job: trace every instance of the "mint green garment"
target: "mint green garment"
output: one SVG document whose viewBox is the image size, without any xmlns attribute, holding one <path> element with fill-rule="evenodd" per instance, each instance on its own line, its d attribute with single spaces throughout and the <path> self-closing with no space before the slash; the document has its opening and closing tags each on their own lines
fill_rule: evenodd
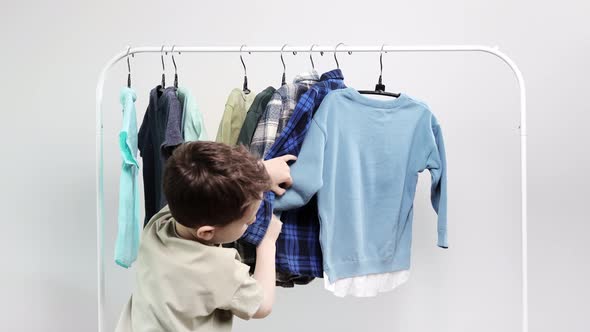
<svg viewBox="0 0 590 332">
<path fill-rule="evenodd" d="M 139 203 L 138 178 L 139 168 L 137 160 L 138 144 L 138 134 L 135 103 L 137 98 L 135 93 L 132 89 L 125 87 L 120 91 L 120 100 L 123 110 L 123 122 L 121 130 L 119 134 L 119 146 L 122 158 L 122 169 L 120 179 L 118 221 L 118 230 L 115 251 L 115 262 L 122 267 L 129 268 L 136 259 L 138 251 L 141 226 Z"/>
<path fill-rule="evenodd" d="M 183 117 L 182 121 L 183 137 L 185 141 L 205 141 L 209 139 L 205 128 L 203 116 L 199 110 L 195 99 L 188 89 L 184 87 L 179 87 L 177 90 L 177 95 L 183 107 Z"/>
</svg>

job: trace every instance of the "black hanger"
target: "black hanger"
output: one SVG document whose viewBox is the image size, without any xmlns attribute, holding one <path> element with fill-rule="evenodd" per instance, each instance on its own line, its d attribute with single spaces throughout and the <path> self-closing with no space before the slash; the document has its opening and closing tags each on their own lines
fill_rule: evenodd
<svg viewBox="0 0 590 332">
<path fill-rule="evenodd" d="M 247 45 L 243 44 L 240 48 L 240 59 L 244 69 L 244 75 L 243 88 L 243 92 L 246 94 L 248 94 L 252 91 L 248 88 L 247 69 L 245 63 L 242 56 L 242 48 Z M 247 52 L 250 54 L 251 54 L 251 52 Z"/>
<path fill-rule="evenodd" d="M 174 87 L 177 88 L 178 88 L 178 80 L 177 67 L 174 56 L 174 51 L 175 45 L 173 45 L 171 51 L 171 55 L 175 71 L 174 80 Z M 178 54 L 181 54 L 179 51 Z"/>
<path fill-rule="evenodd" d="M 131 47 L 129 46 L 128 45 L 126 58 L 127 62 L 128 69 L 127 86 L 129 88 L 131 88 L 131 73 L 130 62 L 129 58 L 130 52 L 129 54 Z M 132 52 L 131 56 L 134 57 L 134 55 Z"/>
<path fill-rule="evenodd" d="M 378 82 L 375 87 L 375 90 L 359 90 L 357 91 L 361 94 L 366 94 L 377 95 L 393 97 L 398 98 L 400 95 L 400 93 L 386 92 L 385 90 L 385 86 L 382 82 L 382 73 L 383 65 L 382 58 L 384 45 L 382 45 L 380 53 L 380 74 L 378 80 Z"/>
</svg>

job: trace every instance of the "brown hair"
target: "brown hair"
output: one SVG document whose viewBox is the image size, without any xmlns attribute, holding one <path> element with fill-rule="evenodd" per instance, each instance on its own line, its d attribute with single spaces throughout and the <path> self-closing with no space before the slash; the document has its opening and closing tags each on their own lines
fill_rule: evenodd
<svg viewBox="0 0 590 332">
<path fill-rule="evenodd" d="M 177 147 L 167 162 L 163 180 L 163 187 L 166 198 L 173 217 L 181 224 L 187 227 L 194 228 L 205 225 L 218 226 L 223 226 L 242 218 L 250 204 L 261 198 L 262 193 L 270 189 L 271 185 L 270 179 L 262 163 L 247 151 L 243 146 L 235 147 L 220 143 L 210 142 L 188 142 Z"/>
</svg>

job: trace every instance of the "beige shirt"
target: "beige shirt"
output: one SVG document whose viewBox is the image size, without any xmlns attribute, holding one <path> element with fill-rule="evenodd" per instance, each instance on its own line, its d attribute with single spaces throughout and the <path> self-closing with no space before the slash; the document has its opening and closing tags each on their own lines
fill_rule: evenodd
<svg viewBox="0 0 590 332">
<path fill-rule="evenodd" d="M 204 332 L 231 331 L 233 314 L 244 319 L 250 319 L 259 308 L 263 297 L 262 289 L 249 274 L 249 267 L 241 263 L 235 249 L 211 246 L 180 238 L 176 231 L 175 223 L 167 206 L 150 220 L 143 231 L 136 266 L 137 271 L 136 290 L 123 310 L 115 332 L 130 332 L 173 331 L 177 332 L 194 331 Z"/>
</svg>

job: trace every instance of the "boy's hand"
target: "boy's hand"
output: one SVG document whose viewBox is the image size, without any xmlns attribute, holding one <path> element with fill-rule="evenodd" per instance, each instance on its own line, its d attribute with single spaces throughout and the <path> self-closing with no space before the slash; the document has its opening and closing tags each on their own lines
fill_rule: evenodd
<svg viewBox="0 0 590 332">
<path fill-rule="evenodd" d="M 284 194 L 287 188 L 291 186 L 292 180 L 290 173 L 290 168 L 287 162 L 298 159 L 296 156 L 290 155 L 285 155 L 283 156 L 264 161 L 262 162 L 265 166 L 267 172 L 271 178 L 272 186 L 271 190 L 276 194 L 280 196 Z M 283 187 L 279 186 L 284 183 Z"/>
<path fill-rule="evenodd" d="M 282 228 L 282 222 L 273 214 L 265 235 L 263 239 L 263 241 L 273 242 L 272 243 L 273 247 L 276 240 L 277 240 Z"/>
</svg>

